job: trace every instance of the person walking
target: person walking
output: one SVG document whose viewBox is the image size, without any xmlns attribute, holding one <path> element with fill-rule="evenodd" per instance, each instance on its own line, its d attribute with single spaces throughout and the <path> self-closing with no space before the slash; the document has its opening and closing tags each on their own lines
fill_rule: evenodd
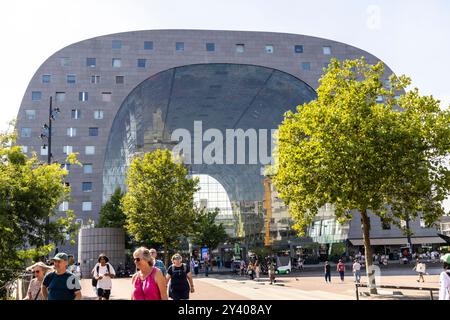
<svg viewBox="0 0 450 320">
<path fill-rule="evenodd" d="M 45 276 L 47 272 L 53 269 L 42 262 L 37 262 L 31 266 L 26 269 L 28 271 L 32 271 L 34 278 L 30 282 L 27 292 L 26 297 L 22 300 L 45 300 L 42 291 L 42 283 Z"/>
<path fill-rule="evenodd" d="M 171 257 L 172 264 L 167 272 L 166 279 L 168 284 L 169 290 L 169 296 L 174 300 L 189 300 L 189 292 L 194 293 L 194 285 L 189 265 L 182 262 L 182 256 L 177 253 Z"/>
<path fill-rule="evenodd" d="M 167 284 L 161 270 L 154 266 L 154 259 L 151 254 L 149 248 L 141 247 L 136 249 L 133 255 L 134 262 L 138 271 L 132 276 L 132 287 L 133 289 L 131 299 L 134 300 L 168 300 L 167 293 Z"/>
<path fill-rule="evenodd" d="M 151 255 L 155 262 L 155 264 L 154 266 L 161 270 L 161 271 L 164 277 L 166 274 L 166 268 L 162 260 L 157 259 L 157 253 L 156 249 L 152 248 L 150 250 Z"/>
<path fill-rule="evenodd" d="M 416 262 L 416 264 L 413 269 L 414 270 L 417 272 L 419 277 L 419 278 L 415 281 L 420 282 L 421 279 L 423 283 L 424 281 L 425 283 L 423 274 L 426 273 L 426 267 L 425 263 L 421 263 L 419 259 L 417 257 Z"/>
<path fill-rule="evenodd" d="M 256 260 L 255 263 L 255 269 L 256 281 L 259 281 L 260 277 L 261 269 L 259 260 Z"/>
<path fill-rule="evenodd" d="M 44 300 L 81 300 L 81 286 L 77 277 L 67 270 L 68 264 L 68 254 L 61 252 L 53 256 L 52 260 L 54 264 L 55 271 L 47 273 L 42 282 L 41 290 L 43 294 Z"/>
<path fill-rule="evenodd" d="M 439 300 L 450 300 L 450 253 L 447 253 L 440 258 L 443 263 L 443 270 L 440 274 L 439 283 L 440 283 L 439 296 Z"/>
<path fill-rule="evenodd" d="M 252 281 L 254 278 L 254 267 L 253 262 L 250 261 L 247 268 L 247 273 Z"/>
<path fill-rule="evenodd" d="M 111 279 L 115 277 L 116 273 L 113 267 L 109 262 L 108 257 L 103 253 L 98 256 L 98 262 L 93 269 L 94 279 L 96 279 L 96 289 L 98 300 L 109 300 L 111 292 L 112 286 L 112 281 Z"/>
<path fill-rule="evenodd" d="M 357 261 L 359 260 L 355 259 L 352 267 L 354 276 L 355 278 L 355 282 L 359 284 L 361 279 L 361 264 Z"/>
<path fill-rule="evenodd" d="M 195 276 L 198 276 L 199 272 L 199 262 L 196 258 L 194 261 L 194 272 Z"/>
<path fill-rule="evenodd" d="M 337 265 L 337 271 L 339 272 L 340 276 L 341 282 L 344 282 L 345 266 L 345 264 L 341 261 L 343 260 L 339 259 L 339 263 Z"/>
<path fill-rule="evenodd" d="M 274 261 L 269 261 L 268 264 L 268 272 L 270 283 L 271 284 L 275 283 L 276 282 L 275 277 L 275 266 L 273 262 Z"/>
<path fill-rule="evenodd" d="M 325 281 L 331 283 L 331 267 L 328 261 L 325 261 L 324 269 L 325 273 Z"/>
</svg>

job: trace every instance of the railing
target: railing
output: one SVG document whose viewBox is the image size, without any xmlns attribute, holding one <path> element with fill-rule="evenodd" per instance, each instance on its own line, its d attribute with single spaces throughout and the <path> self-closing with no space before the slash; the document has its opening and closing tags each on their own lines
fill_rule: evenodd
<svg viewBox="0 0 450 320">
<path fill-rule="evenodd" d="M 433 293 L 433 291 L 439 291 L 439 288 L 423 287 L 412 287 L 406 286 L 386 285 L 377 285 L 376 288 L 379 289 L 379 288 L 386 289 L 391 289 L 408 290 L 429 291 L 430 293 L 430 300 L 434 300 Z M 359 300 L 359 288 L 362 287 L 369 288 L 371 287 L 366 284 L 360 284 L 356 283 L 355 286 L 356 300 Z"/>
</svg>

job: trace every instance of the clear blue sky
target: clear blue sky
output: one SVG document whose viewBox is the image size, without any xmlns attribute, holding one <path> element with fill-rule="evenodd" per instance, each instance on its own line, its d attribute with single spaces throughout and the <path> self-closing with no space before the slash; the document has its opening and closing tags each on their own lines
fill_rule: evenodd
<svg viewBox="0 0 450 320">
<path fill-rule="evenodd" d="M 395 73 L 408 75 L 423 94 L 430 94 L 442 100 L 447 107 L 450 103 L 450 88 L 448 78 L 450 74 L 450 0 L 309 0 L 217 0 L 213 1 L 195 0 L 89 0 L 41 0 L 37 1 L 5 0 L 0 3 L 1 63 L 0 90 L 1 94 L 0 119 L 0 131 L 6 130 L 8 121 L 15 118 L 28 83 L 40 64 L 54 52 L 72 43 L 96 36 L 119 32 L 148 29 L 204 29 L 284 32 L 317 36 L 347 43 L 372 53 L 388 64 Z"/>
</svg>

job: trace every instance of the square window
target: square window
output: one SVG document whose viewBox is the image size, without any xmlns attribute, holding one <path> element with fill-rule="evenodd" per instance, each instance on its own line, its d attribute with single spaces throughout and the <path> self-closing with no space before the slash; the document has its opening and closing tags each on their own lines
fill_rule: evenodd
<svg viewBox="0 0 450 320">
<path fill-rule="evenodd" d="M 22 153 L 27 153 L 28 151 L 28 146 L 22 146 L 21 145 Z"/>
<path fill-rule="evenodd" d="M 73 151 L 73 147 L 71 146 L 64 146 L 63 149 L 63 153 L 67 155 L 72 153 Z"/>
<path fill-rule="evenodd" d="M 88 101 L 88 92 L 79 92 L 79 101 L 84 101 L 82 102 Z"/>
<path fill-rule="evenodd" d="M 120 68 L 122 66 L 121 61 L 121 59 L 119 58 L 113 58 L 112 61 L 112 67 L 116 68 Z"/>
<path fill-rule="evenodd" d="M 381 218 L 382 228 L 382 230 L 389 230 L 391 229 L 391 225 L 389 221 L 385 219 Z"/>
<path fill-rule="evenodd" d="M 294 52 L 297 53 L 303 53 L 303 45 L 295 45 L 294 48 Z"/>
<path fill-rule="evenodd" d="M 92 209 L 92 202 L 82 202 L 82 211 L 91 211 Z"/>
<path fill-rule="evenodd" d="M 206 43 L 206 51 L 211 52 L 215 51 L 215 43 Z"/>
<path fill-rule="evenodd" d="M 323 49 L 323 54 L 326 55 L 331 55 L 331 47 L 329 46 L 324 46 Z"/>
<path fill-rule="evenodd" d="M 103 119 L 104 115 L 104 114 L 103 110 L 95 110 L 94 113 L 94 119 Z"/>
<path fill-rule="evenodd" d="M 93 169 L 92 164 L 88 163 L 84 164 L 83 165 L 83 170 L 84 174 L 91 174 L 93 173 Z"/>
<path fill-rule="evenodd" d="M 27 138 L 31 137 L 31 128 L 27 128 L 23 127 L 25 128 L 21 128 L 21 137 L 23 138 Z"/>
<path fill-rule="evenodd" d="M 32 101 L 37 101 L 41 100 L 42 96 L 42 92 L 40 91 L 32 91 Z"/>
<path fill-rule="evenodd" d="M 89 67 L 96 67 L 96 58 L 86 58 L 86 66 Z"/>
<path fill-rule="evenodd" d="M 274 48 L 273 45 L 266 45 L 265 48 L 265 52 L 271 54 L 274 52 Z"/>
<path fill-rule="evenodd" d="M 122 41 L 120 40 L 112 40 L 112 49 L 121 49 L 122 47 Z"/>
<path fill-rule="evenodd" d="M 310 62 L 303 62 L 302 65 L 302 70 L 307 71 L 309 71 L 311 67 L 310 66 Z"/>
<path fill-rule="evenodd" d="M 146 68 L 146 61 L 148 60 L 144 59 L 138 59 L 137 62 L 137 67 L 142 68 Z"/>
<path fill-rule="evenodd" d="M 153 41 L 144 41 L 144 49 L 147 50 L 153 50 Z"/>
<path fill-rule="evenodd" d="M 71 137 L 75 137 L 76 136 L 76 132 L 77 132 L 76 128 L 70 127 L 71 128 L 67 128 L 67 136 Z"/>
<path fill-rule="evenodd" d="M 245 45 L 243 44 L 236 44 L 236 52 L 239 53 L 243 53 L 245 50 Z"/>
<path fill-rule="evenodd" d="M 76 75 L 67 75 L 67 83 L 70 84 L 75 84 L 76 82 Z"/>
<path fill-rule="evenodd" d="M 85 192 L 92 192 L 92 182 L 82 182 L 82 191 Z"/>
<path fill-rule="evenodd" d="M 68 211 L 69 207 L 69 203 L 66 201 L 65 201 L 61 203 L 59 207 L 59 211 Z"/>
<path fill-rule="evenodd" d="M 32 120 L 36 119 L 36 111 L 34 110 L 27 110 L 25 111 L 26 115 L 26 119 L 28 120 Z"/>
<path fill-rule="evenodd" d="M 184 51 L 184 42 L 176 42 L 176 46 L 174 47 L 176 47 L 176 51 Z"/>
<path fill-rule="evenodd" d="M 47 75 L 42 75 L 42 83 L 50 83 L 51 81 L 51 75 L 45 74 Z"/>
<path fill-rule="evenodd" d="M 100 76 L 98 75 L 92 75 L 91 77 L 91 81 L 89 81 L 93 84 L 97 84 L 100 83 Z"/>
<path fill-rule="evenodd" d="M 85 146 L 85 154 L 88 155 L 94 155 L 95 153 L 95 146 Z"/>
<path fill-rule="evenodd" d="M 115 77 L 116 81 L 116 84 L 124 84 L 124 76 L 117 76 Z"/>
<path fill-rule="evenodd" d="M 67 67 L 71 65 L 71 58 L 67 57 L 63 57 L 60 59 L 60 63 L 62 67 Z"/>
<path fill-rule="evenodd" d="M 41 146 L 40 149 L 40 155 L 45 156 L 49 155 L 48 154 L 48 147 L 46 146 Z"/>
<path fill-rule="evenodd" d="M 110 102 L 111 100 L 112 95 L 111 92 L 102 92 L 102 101 L 106 102 Z"/>
<path fill-rule="evenodd" d="M 98 136 L 98 128 L 96 127 L 90 127 L 89 130 L 89 136 Z"/>
<path fill-rule="evenodd" d="M 56 91 L 55 98 L 57 102 L 61 102 L 65 100 L 65 92 L 57 92 Z"/>
<path fill-rule="evenodd" d="M 71 118 L 74 119 L 80 119 L 81 117 L 81 110 L 77 109 L 72 109 L 71 112 Z"/>
</svg>

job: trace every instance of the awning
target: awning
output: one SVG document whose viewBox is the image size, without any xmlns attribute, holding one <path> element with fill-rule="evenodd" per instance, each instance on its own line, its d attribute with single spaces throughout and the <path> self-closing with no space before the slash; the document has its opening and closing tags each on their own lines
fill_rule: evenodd
<svg viewBox="0 0 450 320">
<path fill-rule="evenodd" d="M 442 234 L 438 234 L 440 238 L 441 237 L 447 244 L 450 244 L 450 237 L 446 235 Z"/>
<path fill-rule="evenodd" d="M 372 245 L 402 245 L 406 246 L 408 244 L 407 237 L 401 238 L 374 238 L 370 240 Z M 411 244 L 444 244 L 447 242 L 440 237 L 436 236 L 437 237 L 411 237 Z M 364 245 L 363 239 L 349 239 L 352 245 L 356 246 L 360 246 Z"/>
</svg>

